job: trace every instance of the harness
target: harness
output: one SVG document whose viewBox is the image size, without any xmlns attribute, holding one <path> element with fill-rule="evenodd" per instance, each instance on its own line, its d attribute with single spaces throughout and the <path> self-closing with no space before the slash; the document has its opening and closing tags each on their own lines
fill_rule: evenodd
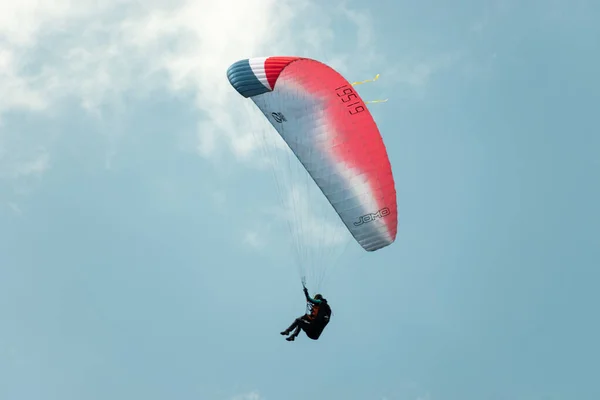
<svg viewBox="0 0 600 400">
<path fill-rule="evenodd" d="M 307 303 L 307 309 L 306 313 L 308 317 L 310 320 L 314 320 L 317 316 L 320 308 L 320 305 L 318 304 Z"/>
<path fill-rule="evenodd" d="M 317 317 L 320 317 L 321 322 L 327 324 L 329 321 L 331 310 L 327 302 L 323 302 L 320 304 L 315 304 L 307 303 L 307 310 L 306 314 L 308 319 L 312 321 L 317 320 Z"/>
</svg>

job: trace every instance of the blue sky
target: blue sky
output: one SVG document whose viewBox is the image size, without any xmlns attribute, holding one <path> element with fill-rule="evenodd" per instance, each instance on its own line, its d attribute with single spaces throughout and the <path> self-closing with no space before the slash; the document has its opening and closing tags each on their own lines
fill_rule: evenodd
<svg viewBox="0 0 600 400">
<path fill-rule="evenodd" d="M 600 99 L 599 5 L 591 1 L 422 1 L 327 2 L 267 0 L 206 2 L 155 0 L 141 5 L 132 1 L 61 0 L 40 4 L 30 0 L 2 6 L 0 25 L 0 398 L 9 400 L 180 399 L 232 400 L 361 399 L 392 400 L 595 400 L 600 398 L 596 372 L 600 355 L 597 282 L 600 277 L 600 136 L 595 112 Z M 264 210 L 278 207 L 277 195 L 248 125 L 248 107 L 226 82 L 225 69 L 237 59 L 275 54 L 308 56 L 327 62 L 354 81 L 382 73 L 379 82 L 358 87 L 365 99 L 390 98 L 389 102 L 371 107 L 387 146 L 398 189 L 399 227 L 396 244 L 375 253 L 347 252 L 324 291 L 335 313 L 321 340 L 286 342 L 278 333 L 304 310 L 303 296 L 290 252 L 279 232 L 285 221 L 265 217 Z"/>
</svg>

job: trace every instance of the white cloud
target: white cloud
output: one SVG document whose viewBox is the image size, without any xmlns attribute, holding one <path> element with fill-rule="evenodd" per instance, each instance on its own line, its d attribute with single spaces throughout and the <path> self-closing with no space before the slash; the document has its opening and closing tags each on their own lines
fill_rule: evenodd
<svg viewBox="0 0 600 400">
<path fill-rule="evenodd" d="M 12 213 L 18 216 L 22 215 L 23 212 L 20 206 L 17 204 L 13 202 L 9 202 L 5 205 L 12 211 Z"/>
<path fill-rule="evenodd" d="M 16 177 L 25 176 L 38 176 L 48 169 L 50 161 L 49 160 L 49 154 L 44 151 L 33 159 L 24 162 L 18 165 L 15 171 Z"/>
<path fill-rule="evenodd" d="M 377 55 L 369 15 L 364 12 L 315 0 L 199 0 L 152 0 L 142 4 L 133 0 L 55 0 L 43 2 L 26 0 L 19 2 L 4 2 L 0 15 L 0 90 L 8 95 L 0 96 L 0 115 L 18 109 L 38 113 L 64 112 L 61 108 L 75 100 L 88 115 L 100 121 L 125 115 L 137 102 L 164 93 L 191 98 L 199 113 L 193 151 L 214 162 L 230 162 L 231 155 L 255 167 L 264 167 L 268 160 L 257 155 L 261 148 L 255 132 L 265 130 L 265 121 L 249 100 L 241 98 L 230 86 L 225 75 L 227 67 L 238 59 L 273 54 L 308 56 L 322 60 L 348 74 L 348 61 L 352 55 L 331 51 L 335 37 L 331 25 L 343 17 L 354 23 L 358 40 L 349 51 L 361 56 L 361 68 L 367 68 Z M 39 135 L 0 130 L 0 143 L 11 143 L 5 150 L 12 156 L 3 160 L 2 169 L 13 177 L 40 176 L 47 170 L 54 155 L 46 152 L 36 158 L 29 157 Z M 313 242 L 322 244 L 335 237 L 335 228 L 326 226 L 304 202 L 300 211 L 305 218 L 302 233 Z M 103 160 L 105 168 L 110 168 L 119 150 L 111 140 Z M 256 247 L 262 243 L 261 235 L 254 233 L 244 236 L 245 242 Z M 95 128 L 104 127 L 108 136 L 117 134 L 109 131 L 111 124 L 95 124 Z M 174 140 L 179 140 L 185 132 L 173 132 Z M 298 195 L 293 189 L 286 196 Z M 62 134 L 70 134 L 66 126 Z M 9 140 L 18 134 L 19 140 Z"/>
<path fill-rule="evenodd" d="M 233 400 L 266 400 L 256 391 L 251 391 L 251 392 L 234 396 L 230 399 Z"/>
<path fill-rule="evenodd" d="M 244 233 L 243 239 L 243 243 L 251 247 L 256 249 L 261 248 L 265 245 L 265 242 L 260 232 L 259 232 L 255 230 L 249 230 Z"/>
<path fill-rule="evenodd" d="M 100 3 L 90 0 L 56 0 L 44 2 L 27 0 L 3 4 L 0 17 L 0 89 L 4 95 L 0 99 L 0 114 L 15 109 L 26 109 L 35 112 L 56 110 L 68 99 L 77 99 L 84 110 L 99 118 L 112 111 L 131 107 L 131 98 L 148 98 L 165 89 L 176 95 L 191 95 L 200 113 L 197 137 L 197 152 L 215 160 L 230 152 L 242 159 L 251 160 L 257 148 L 240 108 L 252 106 L 231 89 L 225 77 L 226 68 L 235 60 L 254 56 L 276 54 L 297 54 L 342 63 L 345 56 L 328 52 L 334 39 L 331 22 L 340 16 L 345 16 L 356 23 L 362 50 L 371 38 L 368 17 L 346 8 L 332 7 L 316 0 L 226 0 L 217 2 L 206 0 L 155 0 L 142 4 L 132 0 L 108 0 Z M 107 164 L 114 155 L 116 149 L 110 149 Z M 129 96 L 127 102 L 122 98 L 126 92 Z"/>
<path fill-rule="evenodd" d="M 423 88 L 429 84 L 434 75 L 453 66 L 461 59 L 462 55 L 460 52 L 450 52 L 433 57 L 429 56 L 423 56 L 419 58 L 413 57 L 406 59 L 403 63 L 399 63 L 393 66 L 386 74 L 386 79 L 393 82 L 415 88 Z"/>
<path fill-rule="evenodd" d="M 10 152 L 10 147 L 1 146 L 0 149 L 0 178 L 9 179 L 16 179 L 26 177 L 38 178 L 50 167 L 50 154 L 43 148 L 32 150 L 27 148 L 27 152 L 17 154 Z"/>
<path fill-rule="evenodd" d="M 374 49 L 375 43 L 373 28 L 370 17 L 367 10 L 353 10 L 343 5 L 342 11 L 351 22 L 355 24 L 357 31 L 356 33 L 358 46 L 361 51 L 369 49 Z"/>
<path fill-rule="evenodd" d="M 35 110 L 40 110 L 45 108 L 46 104 L 41 93 L 36 92 L 29 78 L 19 74 L 19 67 L 17 58 L 14 52 L 7 49 L 0 48 L 0 93 L 3 93 L 0 97 L 0 111 L 12 108 L 23 108 Z"/>
</svg>

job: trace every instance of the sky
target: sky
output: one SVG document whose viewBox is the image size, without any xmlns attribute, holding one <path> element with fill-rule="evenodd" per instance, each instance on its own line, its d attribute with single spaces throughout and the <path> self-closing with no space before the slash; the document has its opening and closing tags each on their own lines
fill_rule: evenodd
<svg viewBox="0 0 600 400">
<path fill-rule="evenodd" d="M 600 3 L 589 0 L 392 1 L 234 0 L 105 0 L 25 0 L 0 4 L 0 399 L 7 400 L 280 400 L 327 399 L 368 400 L 597 400 L 600 324 L 598 317 L 600 265 L 600 132 L 595 112 L 600 101 Z M 396 243 L 372 254 L 353 249 L 343 254 L 322 291 L 333 309 L 332 321 L 317 342 L 302 335 L 292 344 L 278 334 L 306 309 L 292 249 L 287 245 L 280 200 L 254 132 L 262 123 L 248 103 L 231 88 L 225 76 L 228 65 L 240 59 L 269 55 L 298 55 L 325 61 L 352 82 L 380 75 L 379 81 L 356 87 L 365 100 L 388 98 L 389 102 L 369 106 L 387 146 L 397 189 L 399 219 Z"/>
</svg>

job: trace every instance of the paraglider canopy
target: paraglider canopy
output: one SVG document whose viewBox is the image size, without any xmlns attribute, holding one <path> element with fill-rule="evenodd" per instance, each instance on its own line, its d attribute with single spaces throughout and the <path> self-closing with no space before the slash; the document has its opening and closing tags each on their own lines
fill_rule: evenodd
<svg viewBox="0 0 600 400">
<path fill-rule="evenodd" d="M 314 183 L 351 236 L 365 251 L 375 251 L 389 245 L 395 241 L 397 230 L 397 212 L 395 184 L 388 155 L 378 128 L 365 103 L 350 83 L 339 73 L 330 67 L 318 61 L 301 57 L 264 57 L 240 60 L 231 65 L 226 74 L 234 89 L 242 96 L 252 100 L 279 134 Z M 304 254 L 305 248 L 298 248 L 298 254 Z M 298 224 L 306 222 L 300 214 Z"/>
</svg>

